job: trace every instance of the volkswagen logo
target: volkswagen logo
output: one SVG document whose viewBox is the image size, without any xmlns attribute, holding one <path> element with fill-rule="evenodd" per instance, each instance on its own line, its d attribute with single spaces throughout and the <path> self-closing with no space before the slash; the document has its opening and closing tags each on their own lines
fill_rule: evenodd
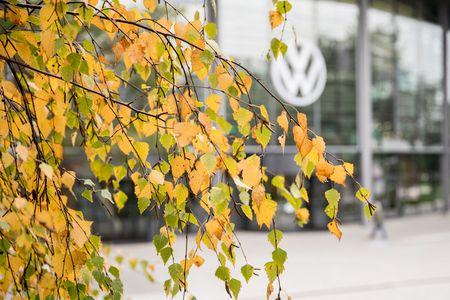
<svg viewBox="0 0 450 300">
<path fill-rule="evenodd" d="M 290 43 L 287 52 L 285 56 L 280 55 L 277 59 L 272 59 L 271 70 L 271 79 L 275 89 L 285 101 L 296 106 L 307 106 L 315 102 L 321 95 L 325 87 L 327 74 L 325 61 L 323 56 L 317 46 L 305 40 L 301 40 L 299 44 Z"/>
</svg>

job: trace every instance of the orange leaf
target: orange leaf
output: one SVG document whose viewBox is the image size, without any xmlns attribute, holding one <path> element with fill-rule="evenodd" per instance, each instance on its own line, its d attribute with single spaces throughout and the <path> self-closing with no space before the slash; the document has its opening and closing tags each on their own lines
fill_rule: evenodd
<svg viewBox="0 0 450 300">
<path fill-rule="evenodd" d="M 336 220 L 337 219 L 333 219 L 332 221 L 327 224 L 327 227 L 329 231 L 333 234 L 340 240 L 342 235 L 342 231 L 340 229 Z"/>
<path fill-rule="evenodd" d="M 346 175 L 346 173 L 343 165 L 339 165 L 334 167 L 334 171 L 330 178 L 330 179 L 336 183 L 343 185 L 345 185 Z"/>
<path fill-rule="evenodd" d="M 187 122 L 179 122 L 181 123 L 176 123 L 174 126 L 173 132 L 178 143 L 179 147 L 184 147 L 190 144 L 199 131 L 197 125 Z"/>
<path fill-rule="evenodd" d="M 270 11 L 269 14 L 269 21 L 272 29 L 273 29 L 279 26 L 284 20 L 284 18 L 280 12 L 276 11 Z"/>
<path fill-rule="evenodd" d="M 286 112 L 285 111 L 281 111 L 283 112 L 277 117 L 277 121 L 281 128 L 282 127 L 285 133 L 286 131 L 287 133 L 289 125 Z"/>
</svg>

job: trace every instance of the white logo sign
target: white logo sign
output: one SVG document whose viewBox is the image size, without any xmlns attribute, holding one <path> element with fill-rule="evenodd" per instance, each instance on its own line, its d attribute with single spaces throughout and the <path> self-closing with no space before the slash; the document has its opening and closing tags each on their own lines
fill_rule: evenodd
<svg viewBox="0 0 450 300">
<path fill-rule="evenodd" d="M 299 44 L 291 43 L 285 56 L 279 55 L 277 59 L 272 59 L 271 72 L 271 77 L 273 85 L 282 98 L 287 102 L 296 106 L 306 106 L 315 102 L 321 95 L 325 87 L 327 74 L 325 61 L 321 52 L 315 45 L 302 39 Z"/>
</svg>

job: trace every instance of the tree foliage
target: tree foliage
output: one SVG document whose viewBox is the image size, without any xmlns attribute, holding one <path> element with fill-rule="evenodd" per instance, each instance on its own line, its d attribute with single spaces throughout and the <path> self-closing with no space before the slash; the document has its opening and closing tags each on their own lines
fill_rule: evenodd
<svg viewBox="0 0 450 300">
<path fill-rule="evenodd" d="M 238 298 L 242 278 L 231 278 L 230 267 L 240 268 L 244 281 L 250 280 L 256 269 L 245 256 L 246 265 L 235 267 L 236 249 L 241 246 L 229 217 L 233 211 L 270 229 L 269 240 L 273 247 L 272 259 L 263 266 L 269 280 L 268 292 L 273 290 L 272 283 L 283 271 L 287 255 L 279 246 L 283 234 L 273 227 L 278 204 L 266 190 L 271 183 L 293 208 L 299 225 L 307 224 L 310 214 L 304 203 L 310 201 L 303 182 L 313 176 L 328 184 L 345 185 L 347 177 L 353 179 L 353 165 L 327 155 L 324 140 L 309 130 L 306 116 L 286 106 L 241 64 L 222 55 L 214 39 L 217 33 L 216 25 L 201 19 L 199 12 L 191 21 L 167 1 L 144 0 L 145 10 L 124 7 L 117 1 L 79 1 L 51 0 L 39 1 L 7 0 L 2 2 L 0 45 L 1 100 L 0 105 L 0 297 L 43 299 L 65 298 L 90 299 L 101 294 L 110 299 L 119 299 L 123 292 L 118 269 L 104 261 L 100 237 L 91 234 L 91 222 L 85 219 L 82 212 L 70 207 L 69 197 L 80 201 L 101 200 L 115 205 L 118 211 L 123 208 L 129 196 L 120 189 L 120 182 L 127 177 L 132 179 L 140 213 L 159 210 L 164 225 L 153 240 L 157 253 L 167 266 L 170 279 L 163 285 L 168 295 L 189 294 L 187 280 L 190 268 L 203 265 L 200 249 L 215 252 L 218 262 L 216 277 L 223 281 L 230 296 Z M 287 135 L 292 135 L 298 150 L 294 160 L 299 167 L 299 175 L 288 188 L 282 175 L 271 175 L 262 162 L 270 138 L 277 138 L 283 150 Z M 71 148 L 82 149 L 94 177 L 83 178 L 62 164 L 66 151 Z M 276 120 L 271 120 L 265 106 L 253 104 L 250 92 L 252 85 L 262 86 L 269 100 L 279 104 L 284 109 Z M 332 219 L 327 228 L 339 238 L 341 234 L 338 217 L 339 192 L 333 188 L 325 193 L 328 205 L 324 212 Z M 196 247 L 179 256 L 172 250 L 178 234 L 187 234 L 188 230 L 196 230 Z M 274 9 L 268 13 L 272 27 L 280 26 L 291 7 L 288 1 L 274 1 Z M 362 187 L 356 194 L 372 215 L 373 207 L 368 200 L 369 192 Z M 274 57 L 286 51 L 284 43 L 278 39 L 271 46 Z M 246 153 L 247 143 L 260 145 L 261 154 Z M 74 192 L 75 184 L 84 187 L 81 196 Z M 273 137 L 277 125 L 283 130 L 281 136 Z M 224 109 L 232 113 L 229 119 L 223 115 Z M 206 217 L 200 218 L 197 213 L 200 209 Z"/>
</svg>

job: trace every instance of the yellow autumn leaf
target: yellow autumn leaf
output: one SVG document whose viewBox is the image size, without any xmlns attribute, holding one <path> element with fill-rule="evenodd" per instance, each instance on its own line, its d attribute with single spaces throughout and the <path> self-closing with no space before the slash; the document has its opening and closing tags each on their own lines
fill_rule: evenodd
<svg viewBox="0 0 450 300">
<path fill-rule="evenodd" d="M 221 73 L 223 74 L 219 74 L 217 80 L 218 78 L 218 83 L 220 88 L 223 90 L 227 90 L 233 83 L 233 77 L 227 73 Z"/>
<path fill-rule="evenodd" d="M 198 134 L 199 130 L 198 126 L 192 123 L 188 122 L 179 122 L 181 123 L 176 123 L 174 126 L 173 132 L 174 134 L 179 147 L 184 147 L 190 144 L 196 135 Z"/>
<path fill-rule="evenodd" d="M 145 142 L 135 142 L 134 145 L 135 150 L 138 156 L 138 158 L 144 162 L 148 159 L 147 158 L 149 151 L 149 144 Z"/>
<path fill-rule="evenodd" d="M 83 247 L 85 243 L 88 239 L 90 235 L 91 231 L 91 226 L 92 222 L 90 221 L 78 220 L 73 226 L 72 230 L 70 231 L 70 235 L 72 239 L 79 248 Z"/>
<path fill-rule="evenodd" d="M 343 166 L 346 172 L 349 176 L 353 176 L 354 172 L 354 165 L 352 163 L 344 162 Z"/>
<path fill-rule="evenodd" d="M 152 14 L 155 11 L 158 5 L 158 4 L 157 0 L 144 0 L 143 3 L 144 1 L 144 5 Z"/>
<path fill-rule="evenodd" d="M 302 224 L 306 224 L 309 222 L 310 214 L 309 210 L 306 208 L 300 208 L 296 210 L 295 213 L 297 220 Z"/>
<path fill-rule="evenodd" d="M 327 161 L 326 160 L 324 157 L 320 157 L 318 162 L 316 166 L 316 174 L 317 176 L 321 176 L 327 178 L 328 178 L 333 174 L 334 170 L 334 166 Z"/>
<path fill-rule="evenodd" d="M 305 139 L 307 139 L 307 135 L 306 130 L 297 125 L 296 124 L 293 128 L 292 132 L 295 144 L 296 144 L 298 150 L 301 150 L 301 148 Z"/>
<path fill-rule="evenodd" d="M 337 222 L 336 219 L 334 219 L 326 225 L 329 231 L 333 234 L 340 240 L 342 235 L 342 231 L 341 231 Z"/>
<path fill-rule="evenodd" d="M 72 188 L 75 182 L 75 172 L 71 171 L 67 171 L 62 175 L 61 182 L 70 190 L 72 190 Z"/>
<path fill-rule="evenodd" d="M 252 201 L 252 208 L 256 218 L 259 227 L 262 227 L 262 225 L 266 225 L 267 228 L 270 228 L 272 220 L 275 215 L 277 208 L 277 204 L 274 200 L 268 199 L 264 197 L 264 198 L 259 204 L 255 201 Z"/>
<path fill-rule="evenodd" d="M 289 124 L 286 111 L 282 111 L 280 115 L 277 118 L 277 122 L 284 131 L 286 133 L 288 130 Z"/>
<path fill-rule="evenodd" d="M 176 156 L 170 161 L 171 167 L 172 175 L 174 178 L 176 180 L 184 174 L 186 170 L 187 164 L 185 160 L 182 156 Z"/>
<path fill-rule="evenodd" d="M 150 182 L 156 185 L 160 185 L 164 184 L 164 175 L 159 171 L 154 169 L 150 172 L 149 177 Z"/>
<path fill-rule="evenodd" d="M 46 29 L 55 23 L 55 22 L 58 18 L 58 13 L 57 15 L 55 7 L 54 5 L 49 3 L 49 4 L 43 6 L 40 10 L 39 19 L 40 17 L 40 23 L 43 29 Z"/>
<path fill-rule="evenodd" d="M 313 149 L 313 144 L 311 140 L 310 139 L 306 137 L 303 141 L 302 145 L 301 143 L 300 153 L 302 157 L 306 157 L 311 151 L 312 147 Z"/>
<path fill-rule="evenodd" d="M 191 189 L 194 194 L 197 194 L 204 189 L 208 187 L 210 181 L 210 177 L 207 171 L 203 165 L 201 164 L 197 164 L 195 169 L 190 172 L 189 175 L 189 184 Z"/>
<path fill-rule="evenodd" d="M 116 135 L 117 144 L 119 148 L 123 153 L 127 155 L 131 153 L 133 149 L 131 142 L 130 143 L 131 137 L 130 139 L 128 138 L 124 135 Z"/>
<path fill-rule="evenodd" d="M 276 28 L 277 27 L 284 22 L 284 18 L 280 12 L 273 10 L 269 12 L 269 21 L 272 29 Z"/>
<path fill-rule="evenodd" d="M 196 255 L 192 258 L 194 265 L 195 263 L 195 266 L 199 267 L 204 264 L 205 259 L 198 255 Z"/>
<path fill-rule="evenodd" d="M 3 82 L 2 80 L 1 86 L 3 90 L 5 96 L 10 99 L 17 101 L 21 98 L 21 94 L 20 93 L 14 84 L 10 81 L 4 80 Z"/>
<path fill-rule="evenodd" d="M 21 145 L 18 145 L 15 149 L 20 158 L 24 161 L 27 160 L 28 154 L 28 148 L 20 144 Z"/>
<path fill-rule="evenodd" d="M 216 94 L 212 94 L 208 96 L 205 101 L 207 106 L 208 107 L 214 111 L 216 113 L 218 113 L 220 106 L 222 98 L 218 95 Z"/>
<path fill-rule="evenodd" d="M 322 137 L 318 136 L 317 136 L 312 140 L 313 146 L 316 149 L 319 156 L 323 156 L 323 155 L 325 151 L 325 143 Z"/>
<path fill-rule="evenodd" d="M 265 106 L 264 105 L 260 105 L 260 109 L 261 115 L 267 122 L 270 122 L 269 115 L 267 110 Z"/>
<path fill-rule="evenodd" d="M 297 119 L 300 126 L 302 128 L 305 130 L 307 130 L 307 118 L 306 114 L 299 112 L 297 112 Z"/>
<path fill-rule="evenodd" d="M 346 173 L 343 165 L 337 165 L 339 166 L 334 166 L 334 171 L 332 175 L 331 174 L 330 179 L 336 183 L 343 185 L 345 185 L 346 177 Z"/>
<path fill-rule="evenodd" d="M 53 177 L 53 168 L 49 165 L 45 163 L 41 163 L 39 166 L 39 167 L 44 174 L 46 176 L 51 180 Z"/>
<path fill-rule="evenodd" d="M 240 162 L 239 165 L 242 170 L 242 177 L 243 181 L 247 186 L 254 187 L 258 185 L 261 181 L 262 175 L 260 167 L 260 157 L 256 155 L 253 155 L 248 158 Z"/>
<path fill-rule="evenodd" d="M 209 238 L 211 238 L 214 236 L 219 240 L 221 239 L 223 231 L 223 228 L 219 221 L 215 218 L 209 221 L 205 224 L 205 228 Z"/>
</svg>

